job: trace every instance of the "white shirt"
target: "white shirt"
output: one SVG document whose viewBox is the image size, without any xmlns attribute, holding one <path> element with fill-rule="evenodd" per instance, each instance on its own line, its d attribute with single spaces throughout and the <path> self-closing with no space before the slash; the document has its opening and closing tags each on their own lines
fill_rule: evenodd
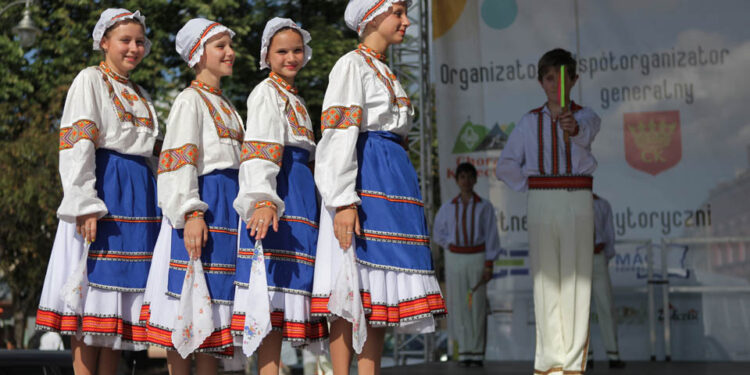
<svg viewBox="0 0 750 375">
<path fill-rule="evenodd" d="M 159 132 L 155 110 L 148 95 L 143 88 L 110 70 L 105 63 L 86 68 L 78 74 L 69 88 L 61 120 L 59 169 L 64 193 L 62 201 L 57 211 L 58 218 L 68 221 L 74 221 L 77 216 L 95 213 L 101 218 L 109 211 L 104 203 L 97 195 L 96 189 L 95 154 L 97 148 L 109 149 L 124 154 L 148 157 L 152 155 L 154 143 Z"/>
<path fill-rule="evenodd" d="M 208 210 L 208 205 L 200 199 L 198 177 L 208 174 L 216 170 L 238 169 L 240 164 L 240 149 L 243 138 L 243 122 L 231 103 L 221 95 L 221 91 L 194 80 L 190 87 L 185 89 L 177 96 L 169 114 L 166 133 L 160 157 L 157 188 L 159 205 L 175 229 L 183 228 L 185 223 L 184 215 L 195 210 L 204 211 Z"/>
<path fill-rule="evenodd" d="M 436 215 L 433 230 L 433 241 L 447 250 L 452 245 L 467 247 L 485 244 L 485 260 L 495 260 L 502 249 L 500 244 L 494 207 L 491 203 L 475 194 L 468 204 L 464 204 L 463 200 L 458 196 L 449 202 L 443 204 Z"/>
<path fill-rule="evenodd" d="M 404 90 L 387 65 L 379 59 L 377 54 L 362 47 L 341 57 L 334 66 L 329 76 L 329 83 L 324 99 L 321 123 L 322 137 L 318 144 L 316 155 L 315 182 L 322 196 L 324 205 L 329 208 L 344 206 L 354 203 L 359 204 L 360 200 L 355 189 L 357 173 L 357 161 L 356 144 L 360 132 L 373 131 L 389 131 L 405 137 L 411 125 L 412 108 Z"/>
<path fill-rule="evenodd" d="M 505 147 L 502 152 L 497 164 L 496 171 L 497 178 L 502 180 L 512 189 L 518 191 L 525 191 L 528 187 L 527 176 L 572 174 L 577 175 L 591 175 L 596 168 L 597 162 L 591 152 L 591 144 L 600 128 L 600 119 L 593 110 L 571 103 L 575 119 L 579 127 L 578 135 L 570 136 L 570 151 L 571 161 L 568 165 L 564 140 L 564 131 L 556 124 L 556 137 L 552 138 L 552 123 L 551 112 L 547 106 L 534 110 L 524 115 L 513 130 Z M 542 138 L 543 168 L 540 168 L 539 159 L 540 150 L 539 119 L 542 115 Z M 552 151 L 553 138 L 557 145 L 556 154 L 559 166 L 555 172 L 553 159 L 555 155 Z"/>
<path fill-rule="evenodd" d="M 302 99 L 296 95 L 296 90 L 273 73 L 272 76 L 263 81 L 254 88 L 247 100 L 248 115 L 242 153 L 242 161 L 239 174 L 240 188 L 238 196 L 234 202 L 235 209 L 244 221 L 248 221 L 254 212 L 256 202 L 269 200 L 276 204 L 279 218 L 284 214 L 284 203 L 276 191 L 276 178 L 282 163 L 284 146 L 298 147 L 310 151 L 312 158 L 315 147 L 314 136 L 309 114 Z M 296 188 L 314 188 L 301 186 Z"/>
<path fill-rule="evenodd" d="M 607 258 L 610 259 L 615 256 L 615 233 L 613 223 L 613 215 L 611 207 L 608 201 L 596 195 L 593 202 L 595 225 L 595 245 L 603 243 L 605 244 L 604 252 Z"/>
</svg>

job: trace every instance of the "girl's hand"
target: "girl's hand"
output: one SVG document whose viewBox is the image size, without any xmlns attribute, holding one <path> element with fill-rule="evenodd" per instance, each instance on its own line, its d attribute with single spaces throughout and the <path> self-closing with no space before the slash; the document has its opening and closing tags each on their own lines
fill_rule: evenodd
<svg viewBox="0 0 750 375">
<path fill-rule="evenodd" d="M 185 246 L 191 259 L 197 259 L 201 257 L 202 248 L 206 245 L 208 238 L 208 228 L 203 217 L 199 216 L 200 217 L 192 217 L 187 220 L 184 229 L 183 234 Z"/>
<path fill-rule="evenodd" d="M 81 235 L 85 240 L 83 241 L 94 242 L 96 237 L 98 215 L 96 212 L 91 214 L 84 215 L 76 217 L 76 232 Z"/>
<path fill-rule="evenodd" d="M 357 205 L 345 206 L 337 208 L 334 220 L 334 233 L 336 238 L 339 242 L 340 247 L 345 250 L 351 246 L 354 234 L 360 235 L 360 225 L 358 216 Z"/>
<path fill-rule="evenodd" d="M 256 241 L 264 239 L 268 231 L 268 228 L 272 223 L 274 232 L 278 232 L 278 214 L 276 208 L 272 206 L 265 206 L 256 209 L 248 222 L 246 227 L 250 232 L 250 237 L 254 236 Z"/>
</svg>

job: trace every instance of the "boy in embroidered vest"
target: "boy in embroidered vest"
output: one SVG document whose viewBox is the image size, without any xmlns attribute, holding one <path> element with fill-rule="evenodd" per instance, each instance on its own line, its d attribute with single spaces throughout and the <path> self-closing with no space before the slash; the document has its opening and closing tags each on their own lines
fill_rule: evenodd
<svg viewBox="0 0 750 375">
<path fill-rule="evenodd" d="M 536 332 L 535 372 L 553 375 L 579 374 L 585 371 L 589 332 L 589 317 L 594 229 L 593 218 L 592 175 L 597 165 L 591 151 L 591 144 L 599 130 L 601 120 L 591 109 L 582 107 L 568 100 L 570 91 L 577 79 L 576 63 L 569 51 L 554 49 L 544 54 L 538 62 L 538 80 L 548 100 L 544 105 L 525 114 L 511 134 L 510 138 L 497 163 L 496 176 L 516 191 L 528 191 L 528 214 L 531 267 L 533 277 Z M 565 69 L 563 90 L 565 102 L 560 103 L 560 67 Z"/>
<path fill-rule="evenodd" d="M 473 189 L 477 181 L 477 171 L 471 163 L 461 163 L 456 170 L 456 181 L 461 193 L 450 201 L 442 205 L 435 219 L 433 240 L 445 249 L 446 282 L 448 310 L 448 325 L 450 337 L 458 342 L 459 360 L 462 365 L 476 364 L 482 367 L 484 356 L 486 332 L 486 284 L 492 277 L 492 263 L 501 250 L 494 207 L 490 202 L 478 196 Z"/>
<path fill-rule="evenodd" d="M 596 309 L 600 330 L 609 361 L 609 368 L 624 368 L 626 363 L 620 360 L 617 339 L 617 329 L 614 311 L 611 280 L 608 269 L 608 263 L 615 255 L 615 235 L 613 223 L 612 211 L 609 201 L 593 193 L 594 202 L 595 230 L 595 242 L 593 260 L 592 287 L 592 302 Z M 587 366 L 593 367 L 593 350 L 589 348 L 588 356 L 589 360 Z"/>
</svg>

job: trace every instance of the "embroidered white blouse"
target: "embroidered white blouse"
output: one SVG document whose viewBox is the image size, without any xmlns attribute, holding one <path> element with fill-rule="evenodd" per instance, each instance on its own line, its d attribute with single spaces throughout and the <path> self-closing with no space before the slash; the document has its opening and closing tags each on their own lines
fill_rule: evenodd
<svg viewBox="0 0 750 375">
<path fill-rule="evenodd" d="M 231 169 L 238 169 L 240 164 L 240 150 L 243 137 L 243 122 L 236 110 L 226 98 L 222 96 L 221 91 L 198 81 L 193 81 L 190 86 L 184 90 L 177 96 L 169 114 L 166 132 L 159 163 L 157 188 L 159 205 L 174 228 L 183 228 L 185 223 L 185 214 L 195 211 L 207 211 L 208 205 L 200 199 L 198 181 L 198 177 L 208 174 L 216 170 Z"/>
<path fill-rule="evenodd" d="M 61 120 L 59 151 L 59 167 L 64 195 L 57 212 L 59 218 L 68 221 L 74 221 L 77 216 L 95 213 L 100 217 L 106 215 L 108 210 L 104 202 L 98 198 L 96 189 L 95 154 L 97 148 L 109 149 L 124 154 L 148 157 L 152 155 L 154 143 L 158 134 L 158 125 L 155 110 L 147 93 L 143 88 L 131 82 L 125 77 L 118 75 L 103 62 L 98 66 L 88 67 L 79 73 L 69 88 Z"/>
<path fill-rule="evenodd" d="M 465 205 L 459 196 L 442 205 L 435 218 L 432 238 L 436 243 L 447 250 L 452 245 L 464 247 L 470 247 L 480 245 L 485 245 L 485 260 L 495 260 L 502 250 L 500 243 L 494 206 L 487 200 L 476 195 Z"/>
<path fill-rule="evenodd" d="M 385 57 L 361 45 L 358 49 L 350 52 L 341 57 L 334 66 L 329 76 L 329 83 L 324 99 L 321 120 L 322 136 L 316 151 L 315 181 L 326 207 L 333 208 L 361 202 L 355 188 L 358 167 L 357 162 L 356 143 L 360 132 L 373 131 L 389 131 L 405 137 L 411 125 L 412 108 L 409 100 L 403 88 L 390 69 L 384 62 Z"/>
<path fill-rule="evenodd" d="M 611 207 L 609 203 L 606 199 L 596 196 L 593 202 L 594 211 L 595 237 L 595 245 L 603 243 L 605 244 L 604 252 L 607 258 L 610 259 L 615 256 L 615 233 L 613 223 L 613 215 Z"/>
<path fill-rule="evenodd" d="M 312 159 L 315 148 L 314 135 L 309 115 L 302 98 L 297 95 L 297 90 L 273 72 L 269 77 L 256 86 L 247 99 L 248 115 L 242 153 L 242 160 L 239 174 L 240 188 L 238 196 L 234 202 L 234 207 L 244 221 L 248 221 L 254 212 L 256 203 L 263 201 L 270 201 L 277 205 L 279 218 L 284 214 L 284 203 L 276 191 L 276 179 L 282 164 L 284 146 L 298 147 L 310 151 Z M 314 188 L 301 186 L 297 188 Z"/>
<path fill-rule="evenodd" d="M 551 113 L 547 106 L 535 109 L 524 115 L 513 130 L 505 147 L 502 152 L 497 164 L 496 173 L 497 178 L 504 181 L 511 189 L 518 191 L 526 191 L 528 187 L 528 176 L 573 174 L 578 175 L 591 175 L 597 167 L 597 162 L 591 152 L 591 145 L 600 128 L 600 119 L 592 109 L 571 103 L 571 108 L 579 127 L 578 134 L 569 137 L 570 143 L 570 162 L 567 161 L 564 133 L 559 126 L 555 124 L 556 137 L 552 136 L 553 128 Z M 557 145 L 556 152 L 552 152 L 553 144 Z M 543 164 L 539 163 L 541 153 Z M 539 130 L 541 126 L 541 138 Z M 542 120 L 540 124 L 539 115 Z"/>
</svg>

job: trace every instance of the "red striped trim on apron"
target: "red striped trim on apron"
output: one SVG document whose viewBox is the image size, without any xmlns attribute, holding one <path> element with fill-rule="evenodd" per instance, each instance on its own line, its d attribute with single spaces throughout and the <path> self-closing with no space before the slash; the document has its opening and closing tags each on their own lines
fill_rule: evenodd
<svg viewBox="0 0 750 375">
<path fill-rule="evenodd" d="M 206 263 L 202 265 L 204 272 L 224 272 L 235 273 L 235 267 L 231 265 L 214 265 Z M 188 264 L 174 261 L 170 261 L 169 266 L 171 268 L 183 270 L 187 270 Z"/>
<path fill-rule="evenodd" d="M 372 304 L 370 292 L 360 291 L 363 307 L 367 313 L 366 315 L 369 323 L 375 325 L 384 325 L 397 326 L 402 321 L 412 318 L 427 315 L 441 316 L 446 314 L 446 310 L 445 301 L 439 293 L 431 294 L 418 298 L 412 300 L 399 302 L 397 306 L 390 306 L 383 304 Z M 328 305 L 329 297 L 313 297 L 311 300 L 311 314 L 316 315 L 332 315 L 327 307 Z"/>
<path fill-rule="evenodd" d="M 204 341 L 199 347 L 197 351 L 206 352 L 204 351 L 219 352 L 218 354 L 231 356 L 233 353 L 233 338 L 229 328 L 224 328 L 215 330 Z M 172 331 L 158 327 L 149 324 L 146 328 L 147 342 L 159 346 L 174 350 L 172 339 Z M 221 350 L 223 349 L 230 349 L 228 350 Z"/>
<path fill-rule="evenodd" d="M 136 342 L 146 342 L 146 328 L 139 325 L 126 322 L 121 317 L 102 317 L 89 315 L 85 315 L 81 317 L 76 315 L 64 315 L 53 311 L 37 309 L 36 325 L 44 329 L 69 334 L 77 332 L 79 327 L 84 334 L 107 335 L 118 336 L 127 341 Z"/>
<path fill-rule="evenodd" d="M 316 258 L 300 253 L 291 254 L 280 252 L 268 251 L 264 251 L 264 256 L 267 258 L 277 260 L 286 260 L 301 261 L 307 263 L 314 264 Z M 254 250 L 250 250 L 240 249 L 238 252 L 238 256 L 249 258 L 254 257 Z"/>
<path fill-rule="evenodd" d="M 314 322 L 297 322 L 284 320 L 284 311 L 273 311 L 271 314 L 271 324 L 273 329 L 282 331 L 282 339 L 288 341 L 311 341 L 323 339 L 328 337 L 328 327 L 327 322 L 324 318 Z M 232 317 L 231 329 L 233 334 L 238 336 L 242 335 L 245 321 L 245 314 L 239 314 L 235 313 Z"/>
<path fill-rule="evenodd" d="M 139 322 L 144 324 L 148 322 L 150 318 L 150 304 L 148 304 L 144 303 L 141 307 L 139 317 Z"/>
<path fill-rule="evenodd" d="M 138 261 L 150 261 L 152 257 L 151 253 L 144 254 L 138 253 L 132 254 L 128 254 L 120 252 L 110 252 L 105 250 L 99 251 L 91 250 L 88 255 L 88 258 L 93 259 L 111 260 Z"/>
</svg>

